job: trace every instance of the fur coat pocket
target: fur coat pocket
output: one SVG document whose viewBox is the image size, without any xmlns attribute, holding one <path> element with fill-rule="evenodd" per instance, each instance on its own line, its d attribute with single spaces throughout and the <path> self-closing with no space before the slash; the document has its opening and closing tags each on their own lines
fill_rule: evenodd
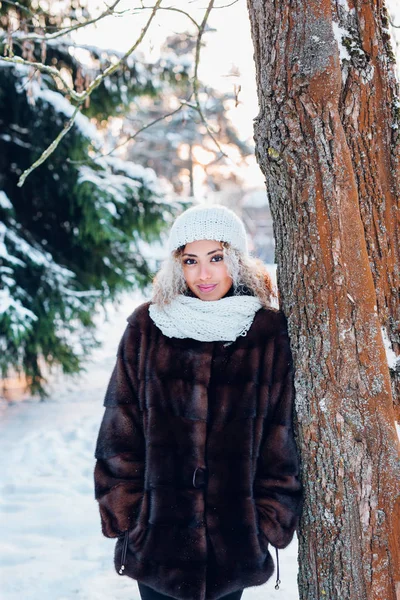
<svg viewBox="0 0 400 600">
<path fill-rule="evenodd" d="M 120 536 L 118 538 L 115 549 L 115 568 L 120 575 L 124 575 L 131 555 L 139 552 L 147 533 L 147 528 L 140 524 L 138 524 L 133 529 L 127 530 Z"/>
</svg>

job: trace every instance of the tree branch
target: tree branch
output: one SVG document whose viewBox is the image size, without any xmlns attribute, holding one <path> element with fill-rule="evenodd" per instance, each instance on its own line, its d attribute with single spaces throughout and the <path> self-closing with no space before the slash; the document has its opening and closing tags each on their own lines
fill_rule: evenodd
<svg viewBox="0 0 400 600">
<path fill-rule="evenodd" d="M 62 139 L 71 128 L 74 122 L 79 109 L 82 104 L 101 83 L 105 78 L 113 74 L 119 68 L 123 61 L 127 59 L 136 49 L 142 41 L 162 1 L 163 0 L 157 0 L 154 6 L 151 14 L 146 24 L 143 28 L 137 40 L 125 54 L 114 65 L 110 65 L 103 73 L 94 79 L 85 92 L 78 94 L 74 91 L 74 98 L 78 103 L 72 116 L 66 126 L 32 166 L 23 172 L 18 182 L 18 186 L 21 187 L 30 173 L 44 162 L 54 151 Z M 30 63 L 27 61 L 22 61 L 31 66 L 40 63 Z M 48 69 L 52 69 L 50 66 Z"/>
<path fill-rule="evenodd" d="M 72 127 L 75 121 L 78 112 L 80 108 L 80 105 L 77 105 L 75 109 L 73 114 L 67 123 L 64 128 L 53 141 L 37 160 L 26 170 L 22 174 L 19 179 L 18 183 L 18 187 L 22 187 L 25 181 L 29 174 L 43 163 L 54 151 L 57 147 L 60 142 Z"/>
<path fill-rule="evenodd" d="M 214 9 L 221 9 L 228 8 L 233 5 L 237 3 L 240 0 L 233 0 L 233 1 L 227 4 L 219 6 L 214 7 Z"/>
<path fill-rule="evenodd" d="M 0 61 L 2 61 L 19 65 L 24 65 L 37 70 L 43 73 L 49 74 L 56 82 L 57 78 L 62 84 L 67 93 L 71 96 L 72 99 L 80 103 L 82 102 L 82 93 L 78 93 L 73 90 L 69 85 L 60 72 L 57 68 L 48 66 L 41 63 L 28 61 L 18 56 L 11 57 L 7 57 L 1 56 Z"/>
<path fill-rule="evenodd" d="M 137 48 L 140 44 L 144 38 L 150 25 L 158 10 L 162 0 L 157 0 L 154 6 L 151 14 L 146 24 L 142 30 L 138 38 L 131 48 L 122 56 L 120 60 L 115 63 L 114 65 L 110 65 L 103 73 L 95 78 L 81 97 L 83 102 L 101 83 L 105 78 L 113 74 L 120 66 Z"/>
<path fill-rule="evenodd" d="M 194 18 L 187 12 L 181 9 L 171 6 L 169 7 L 160 7 L 160 10 L 164 10 L 177 12 L 186 16 L 195 26 L 199 31 L 200 27 L 200 26 Z M 132 12 L 134 12 L 140 10 L 151 9 L 151 7 L 143 6 L 139 7 L 132 10 Z"/>
<path fill-rule="evenodd" d="M 179 107 L 174 110 L 159 117 L 148 123 L 139 129 L 133 134 L 129 136 L 126 140 L 118 144 L 107 153 L 95 156 L 91 160 L 95 160 L 99 158 L 103 158 L 109 156 L 117 150 L 125 145 L 130 141 L 136 138 L 139 134 L 152 126 L 157 123 L 177 113 L 181 110 L 183 106 L 186 106 L 186 102 L 182 102 Z M 75 162 L 74 160 L 70 162 Z"/>
<path fill-rule="evenodd" d="M 393 21 L 392 17 L 389 14 L 388 19 L 389 21 L 391 26 L 394 28 L 400 28 L 400 25 L 396 25 Z"/>
<path fill-rule="evenodd" d="M 114 73 L 120 66 L 123 61 L 133 53 L 142 41 L 162 1 L 158 0 L 157 1 L 148 20 L 139 37 L 135 43 L 114 65 L 110 65 L 105 71 L 96 77 L 85 91 L 78 93 L 70 87 L 57 68 L 48 66 L 41 63 L 28 61 L 20 57 L 0 57 L 0 60 L 16 64 L 22 64 L 26 66 L 32 67 L 42 72 L 49 74 L 55 79 L 59 79 L 72 99 L 81 104 L 85 101 L 88 96 L 99 86 L 104 79 Z"/>
<path fill-rule="evenodd" d="M 47 34 L 46 33 L 41 35 L 36 33 L 30 33 L 17 36 L 19 41 L 23 41 L 27 40 L 32 41 L 50 41 L 66 35 L 73 31 L 93 24 L 99 21 L 105 17 L 113 14 L 114 10 L 121 0 L 115 0 L 113 4 L 97 17 L 69 27 L 59 29 L 53 33 Z M 18 30 L 14 31 L 16 32 L 8 33 L 1 38 L 0 39 L 0 43 L 4 41 L 11 36 L 12 37 Z M 25 8 L 18 4 L 13 2 L 7 2 L 19 8 Z"/>
<path fill-rule="evenodd" d="M 64 128 L 55 139 L 36 161 L 26 170 L 21 175 L 18 184 L 21 188 L 30 173 L 43 163 L 54 151 L 60 142 L 72 127 L 76 119 L 77 114 L 81 106 L 96 88 L 108 77 L 118 70 L 123 62 L 135 51 L 142 41 L 155 15 L 158 10 L 169 10 L 181 13 L 188 17 L 198 30 L 198 34 L 196 42 L 194 75 L 192 82 L 193 90 L 186 101 L 182 102 L 178 108 L 148 123 L 115 147 L 108 153 L 96 156 L 90 160 L 96 160 L 110 155 L 116 150 L 135 138 L 142 132 L 158 122 L 180 111 L 183 106 L 188 106 L 197 111 L 203 124 L 206 128 L 208 134 L 218 149 L 221 155 L 229 159 L 228 155 L 224 152 L 209 125 L 203 113 L 199 97 L 199 84 L 198 75 L 201 47 L 201 42 L 211 10 L 214 8 L 214 0 L 210 0 L 201 23 L 197 23 L 191 15 L 185 11 L 174 7 L 160 7 L 162 0 L 157 0 L 153 7 L 143 6 L 135 10 L 152 9 L 151 15 L 136 41 L 118 61 L 107 68 L 93 80 L 86 90 L 82 92 L 76 92 L 68 83 L 57 68 L 48 66 L 41 63 L 28 61 L 20 57 L 0 57 L 0 60 L 17 64 L 22 64 L 48 74 L 55 80 L 60 81 L 64 89 L 77 104 L 74 112 Z M 115 0 L 113 4 L 98 17 L 87 22 L 78 24 L 63 31 L 53 34 L 35 37 L 36 39 L 45 40 L 54 39 L 79 28 L 96 22 L 108 15 L 112 14 L 120 0 Z M 194 104 L 188 104 L 194 94 Z M 69 161 L 71 163 L 80 163 L 84 161 Z"/>
<path fill-rule="evenodd" d="M 199 99 L 199 93 L 198 70 L 200 58 L 201 44 L 201 39 L 210 13 L 213 8 L 214 0 L 210 0 L 200 26 L 196 44 L 195 61 L 195 69 L 193 81 L 193 88 L 196 106 L 198 112 L 202 121 L 206 128 L 209 135 L 223 156 L 228 157 L 221 147 L 210 128 L 203 114 Z"/>
<path fill-rule="evenodd" d="M 212 132 L 204 115 L 200 104 L 199 95 L 198 69 L 200 59 L 201 43 L 201 39 L 205 29 L 210 13 L 213 8 L 214 0 L 210 0 L 206 12 L 200 25 L 186 12 L 172 7 L 161 7 L 161 10 L 173 10 L 184 14 L 189 17 L 191 21 L 195 24 L 199 31 L 196 42 L 195 61 L 195 68 L 192 83 L 193 89 L 186 101 L 181 102 L 180 106 L 175 110 L 165 114 L 148 123 L 122 142 L 118 144 L 107 153 L 91 157 L 91 160 L 98 160 L 110 155 L 123 146 L 137 137 L 140 133 L 166 118 L 175 114 L 181 110 L 183 106 L 188 106 L 198 112 L 202 122 L 205 126 L 208 134 L 218 149 L 220 155 L 218 160 L 224 157 L 231 161 L 229 156 L 223 151 L 219 143 Z M 73 161 L 68 159 L 69 164 L 83 164 L 88 161 Z M 195 100 L 195 104 L 189 104 L 190 100 L 194 94 Z M 150 8 L 143 5 L 139 10 Z"/>
<path fill-rule="evenodd" d="M 194 105 L 189 103 L 190 98 L 193 93 L 192 92 L 187 101 L 181 101 L 179 107 L 170 112 L 163 115 L 159 117 L 148 123 L 139 129 L 122 142 L 118 144 L 108 152 L 103 154 L 99 154 L 90 158 L 91 161 L 95 161 L 101 159 L 114 153 L 114 152 L 134 139 L 142 132 L 157 123 L 179 112 L 184 106 L 188 106 L 196 111 L 197 107 Z M 71 164 L 84 164 L 89 161 L 77 161 L 67 158 L 67 162 Z"/>
</svg>

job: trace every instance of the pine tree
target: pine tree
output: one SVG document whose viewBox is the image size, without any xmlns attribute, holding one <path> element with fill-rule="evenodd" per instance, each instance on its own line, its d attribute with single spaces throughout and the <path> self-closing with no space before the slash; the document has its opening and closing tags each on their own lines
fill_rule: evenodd
<svg viewBox="0 0 400 600">
<path fill-rule="evenodd" d="M 151 279 L 152 267 L 141 251 L 142 241 L 149 243 L 157 239 L 175 209 L 168 203 L 153 171 L 117 158 L 93 159 L 100 151 L 102 140 L 94 124 L 113 114 L 124 114 L 132 100 L 140 94 L 155 95 L 157 77 L 151 67 L 142 65 L 137 57 L 131 57 L 122 69 L 95 90 L 90 102 L 78 116 L 75 124 L 48 160 L 28 177 L 22 188 L 17 187 L 18 178 L 54 139 L 74 110 L 68 99 L 60 93 L 51 77 L 43 74 L 39 80 L 29 67 L 0 63 L 0 318 L 1 340 L 0 368 L 3 378 L 12 371 L 23 373 L 31 393 L 46 394 L 43 366 L 60 365 L 66 374 L 80 371 L 83 359 L 95 344 L 94 317 L 99 305 L 116 298 L 121 291 L 137 287 L 144 289 Z M 59 39 L 46 45 L 14 42 L 13 53 L 37 60 L 44 59 L 62 69 L 79 85 L 102 69 L 114 56 L 90 47 L 92 63 L 90 70 L 82 65 L 69 41 Z M 40 21 L 41 29 L 62 27 L 68 16 L 73 24 L 85 3 L 72 0 L 62 16 L 38 11 L 28 0 L 12 8 L 14 21 L 19 18 L 21 32 L 35 30 L 35 22 Z M 4 32 L 10 23 L 10 8 L 4 3 L 0 10 L 0 18 Z M 3 37 L 1 53 L 8 38 Z"/>
</svg>

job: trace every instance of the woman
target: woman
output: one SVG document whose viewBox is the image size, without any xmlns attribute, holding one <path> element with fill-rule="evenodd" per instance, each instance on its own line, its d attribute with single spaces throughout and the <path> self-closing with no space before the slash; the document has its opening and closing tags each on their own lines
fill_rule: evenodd
<svg viewBox="0 0 400 600">
<path fill-rule="evenodd" d="M 103 534 L 117 539 L 114 562 L 118 572 L 137 579 L 142 599 L 217 600 L 239 600 L 244 588 L 265 583 L 275 569 L 268 547 L 283 548 L 291 541 L 300 513 L 301 489 L 298 477 L 298 460 L 292 430 L 293 371 L 284 313 L 270 307 L 272 285 L 263 263 L 249 256 L 243 222 L 228 208 L 216 205 L 190 208 L 176 219 L 169 234 L 169 256 L 154 280 L 152 301 L 140 305 L 130 317 L 118 349 L 117 360 L 105 397 L 105 411 L 96 446 L 95 495 L 99 503 Z"/>
</svg>

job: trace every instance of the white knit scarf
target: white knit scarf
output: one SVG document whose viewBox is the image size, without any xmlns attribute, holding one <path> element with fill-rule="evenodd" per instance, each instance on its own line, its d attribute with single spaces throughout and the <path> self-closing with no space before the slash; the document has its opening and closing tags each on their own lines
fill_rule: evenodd
<svg viewBox="0 0 400 600">
<path fill-rule="evenodd" d="M 163 334 L 171 338 L 189 338 L 204 342 L 217 341 L 234 341 L 237 337 L 246 335 L 253 321 L 255 314 L 262 306 L 258 298 L 246 295 L 225 297 L 215 301 L 205 301 L 189 296 L 179 295 L 170 303 L 161 308 L 154 304 L 150 304 L 149 309 L 150 317 Z"/>
</svg>

